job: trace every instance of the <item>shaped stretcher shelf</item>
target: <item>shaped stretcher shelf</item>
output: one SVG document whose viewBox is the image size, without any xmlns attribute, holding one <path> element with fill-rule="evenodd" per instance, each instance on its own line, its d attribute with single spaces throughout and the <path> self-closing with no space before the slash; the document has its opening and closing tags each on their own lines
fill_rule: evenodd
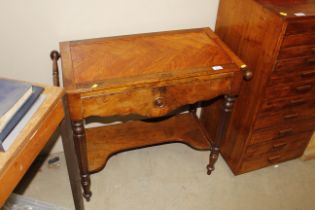
<svg viewBox="0 0 315 210">
<path fill-rule="evenodd" d="M 211 141 L 208 135 L 200 124 L 196 116 L 192 113 L 187 113 L 174 116 L 168 119 L 157 122 L 152 122 L 132 121 L 125 123 L 109 126 L 105 126 L 86 129 L 87 144 L 88 166 L 89 172 L 93 173 L 102 170 L 105 166 L 110 156 L 119 152 L 142 147 L 172 142 L 179 142 L 184 143 L 198 150 L 209 150 L 211 146 Z"/>
</svg>

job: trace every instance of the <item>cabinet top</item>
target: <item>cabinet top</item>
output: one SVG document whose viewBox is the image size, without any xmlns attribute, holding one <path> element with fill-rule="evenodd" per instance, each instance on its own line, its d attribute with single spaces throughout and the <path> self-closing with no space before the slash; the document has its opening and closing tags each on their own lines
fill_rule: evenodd
<svg viewBox="0 0 315 210">
<path fill-rule="evenodd" d="M 261 4 L 265 7 L 273 11 L 279 15 L 284 17 L 291 18 L 302 17 L 315 16 L 315 0 L 256 0 L 257 2 Z"/>
<path fill-rule="evenodd" d="M 172 80 L 181 77 L 189 77 L 195 75 L 214 75 L 238 71 L 243 64 L 219 39 L 209 28 L 163 32 L 114 37 L 102 38 L 78 41 L 62 42 L 60 46 L 62 59 L 64 87 L 69 90 L 87 89 L 95 84 L 99 87 L 116 87 L 128 83 L 136 83 L 145 81 L 150 82 L 158 82 L 164 79 Z"/>
</svg>

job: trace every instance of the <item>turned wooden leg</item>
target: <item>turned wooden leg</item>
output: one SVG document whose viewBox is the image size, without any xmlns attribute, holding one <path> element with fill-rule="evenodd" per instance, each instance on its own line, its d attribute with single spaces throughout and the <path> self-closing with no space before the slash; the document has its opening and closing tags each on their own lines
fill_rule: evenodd
<svg viewBox="0 0 315 210">
<path fill-rule="evenodd" d="M 215 168 L 214 166 L 217 160 L 219 155 L 221 142 L 223 139 L 225 135 L 227 129 L 227 125 L 229 120 L 231 111 L 236 97 L 227 95 L 223 98 L 225 99 L 220 122 L 217 129 L 215 138 L 212 146 L 211 147 L 211 152 L 209 158 L 209 163 L 207 166 L 207 174 L 210 175 Z"/>
<path fill-rule="evenodd" d="M 73 138 L 73 133 L 71 127 L 69 113 L 67 109 L 68 106 L 66 97 L 64 97 L 63 100 L 65 116 L 60 126 L 63 147 L 64 149 L 64 153 L 66 161 L 66 165 L 68 170 L 69 179 L 73 197 L 75 208 L 75 210 L 84 210 L 84 205 L 82 196 L 82 192 L 80 180 L 80 171 L 74 143 Z"/>
<path fill-rule="evenodd" d="M 83 197 L 88 201 L 89 201 L 92 194 L 90 190 L 90 177 L 88 169 L 87 156 L 86 140 L 84 127 L 83 120 L 79 120 L 81 121 L 72 121 L 73 136 L 77 155 L 79 163 L 80 172 L 81 178 L 81 184 L 83 188 Z"/>
</svg>

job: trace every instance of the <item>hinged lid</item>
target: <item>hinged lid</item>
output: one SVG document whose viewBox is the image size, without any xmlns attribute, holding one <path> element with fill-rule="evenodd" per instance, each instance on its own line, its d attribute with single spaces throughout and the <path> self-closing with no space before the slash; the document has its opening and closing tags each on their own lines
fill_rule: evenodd
<svg viewBox="0 0 315 210">
<path fill-rule="evenodd" d="M 230 52 L 212 31 L 208 28 L 203 28 L 199 29 L 195 29 L 134 35 L 65 42 L 60 43 L 63 71 L 64 86 L 68 90 L 113 86 L 123 84 L 142 82 L 157 82 L 164 79 L 171 79 L 203 74 L 216 74 L 237 71 L 242 64 L 240 60 Z"/>
</svg>

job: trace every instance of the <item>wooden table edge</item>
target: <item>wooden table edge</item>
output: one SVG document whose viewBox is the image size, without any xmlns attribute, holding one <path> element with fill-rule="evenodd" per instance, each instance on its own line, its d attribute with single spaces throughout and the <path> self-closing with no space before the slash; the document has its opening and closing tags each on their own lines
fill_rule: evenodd
<svg viewBox="0 0 315 210">
<path fill-rule="evenodd" d="M 44 85 L 39 85 L 45 88 L 43 94 L 45 94 L 45 99 L 29 121 L 27 125 L 21 131 L 16 140 L 6 152 L 0 153 L 0 206 L 3 206 L 6 200 L 28 169 L 39 153 L 46 144 L 61 122 L 64 118 L 64 112 L 62 99 L 64 95 L 64 90 L 61 88 Z M 48 124 L 41 124 L 41 122 L 50 120 Z"/>
</svg>

